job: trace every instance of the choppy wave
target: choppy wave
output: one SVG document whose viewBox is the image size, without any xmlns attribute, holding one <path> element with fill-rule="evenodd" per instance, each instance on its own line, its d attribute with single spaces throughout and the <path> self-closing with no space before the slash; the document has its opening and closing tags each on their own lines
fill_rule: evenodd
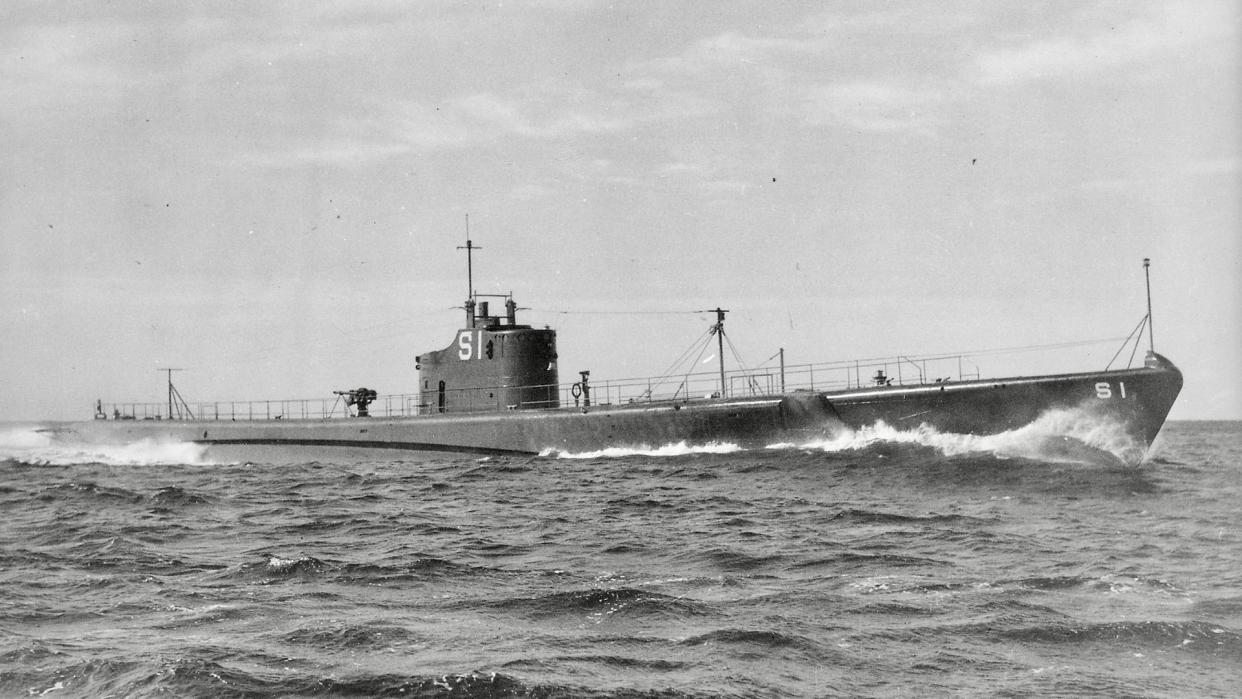
<svg viewBox="0 0 1242 699">
<path fill-rule="evenodd" d="M 381 649 L 390 648 L 397 644 L 408 642 L 416 636 L 399 625 L 383 622 L 373 622 L 361 624 L 327 625 L 320 627 L 303 627 L 282 635 L 282 640 L 290 644 L 311 646 L 332 651 L 347 651 L 357 649 Z"/>
<path fill-rule="evenodd" d="M 12 695 L 33 696 L 82 696 L 97 695 L 120 696 L 214 696 L 247 697 L 276 696 L 365 696 L 438 697 L 587 695 L 595 693 L 568 687 L 527 685 L 515 678 L 494 672 L 413 676 L 399 674 L 313 677 L 300 676 L 289 678 L 270 672 L 250 672 L 208 659 L 176 655 L 158 658 L 149 663 L 101 659 L 78 662 L 63 667 L 51 677 L 35 671 L 14 676 L 7 681 L 0 680 L 0 690 L 14 690 Z M 111 677 L 111 681 L 100 683 L 98 677 Z M 84 686 L 96 691 L 82 693 Z"/>
<path fill-rule="evenodd" d="M 1103 642 L 1128 644 L 1139 647 L 1172 648 L 1222 654 L 1242 658 L 1242 635 L 1215 623 L 1199 621 L 1114 621 L 1095 623 L 1063 623 L 1005 630 L 1000 633 L 1005 637 L 1035 643 L 1050 643 L 1054 644 Z"/>
<path fill-rule="evenodd" d="M 928 447 L 947 457 L 988 454 L 1004 458 L 1023 458 L 1057 462 L 1085 462 L 1118 461 L 1132 465 L 1141 461 L 1147 449 L 1133 439 L 1119 422 L 1077 409 L 1060 409 L 1049 411 L 1025 426 L 993 435 L 980 435 L 943 432 L 925 424 L 906 430 L 895 428 L 882 421 L 856 430 L 848 429 L 831 438 L 803 443 L 781 443 L 770 445 L 769 449 L 810 449 L 837 452 L 865 450 L 879 444 L 891 444 Z"/>
<path fill-rule="evenodd" d="M 1242 654 L 1237 472 L 1242 426 L 1172 424 L 1167 434 L 1170 468 L 1077 468 L 988 455 L 952 457 L 929 443 L 878 440 L 841 455 L 806 448 L 673 457 L 578 460 L 436 454 L 364 461 L 313 453 L 310 461 L 167 467 L 31 466 L 33 459 L 0 459 L 0 582 L 6 593 L 0 660 L 0 696 L 489 696 L 680 697 L 961 695 L 966 696 L 1233 696 Z M 38 432 L 17 432 L 7 443 L 28 453 L 49 446 Z"/>
<path fill-rule="evenodd" d="M 200 444 L 144 439 L 123 445 L 89 444 L 51 438 L 50 429 L 32 425 L 0 429 L 0 459 L 40 466 L 67 466 L 79 464 L 131 465 L 138 466 L 173 464 L 203 465 L 208 463 L 205 459 L 206 447 Z"/>
<path fill-rule="evenodd" d="M 603 619 L 615 616 L 637 617 L 650 620 L 661 619 L 682 619 L 711 613 L 710 606 L 691 600 L 640 589 L 622 587 L 605 589 L 596 588 L 553 593 L 538 597 L 522 597 L 492 601 L 485 603 L 497 609 L 534 618 L 542 618 L 568 616 L 598 623 Z"/>
</svg>

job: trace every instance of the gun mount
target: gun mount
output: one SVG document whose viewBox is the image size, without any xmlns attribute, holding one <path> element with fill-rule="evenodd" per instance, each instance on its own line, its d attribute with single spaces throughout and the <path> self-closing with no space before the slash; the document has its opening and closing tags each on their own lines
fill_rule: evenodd
<svg viewBox="0 0 1242 699">
<path fill-rule="evenodd" d="M 369 404 L 377 399 L 377 391 L 363 387 L 357 389 L 332 392 L 344 400 L 346 406 L 357 406 L 357 417 L 369 417 L 369 412 L 368 408 Z"/>
</svg>

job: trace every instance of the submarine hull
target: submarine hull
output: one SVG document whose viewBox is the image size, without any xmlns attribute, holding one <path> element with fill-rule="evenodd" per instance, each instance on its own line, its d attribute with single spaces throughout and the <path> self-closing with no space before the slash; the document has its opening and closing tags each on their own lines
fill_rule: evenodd
<svg viewBox="0 0 1242 699">
<path fill-rule="evenodd" d="M 878 386 L 828 392 L 800 391 L 784 395 L 751 398 L 709 399 L 460 414 L 448 413 L 396 418 L 311 419 L 236 421 L 206 420 L 93 421 L 68 424 L 55 430 L 54 437 L 91 443 L 126 443 L 144 440 L 193 442 L 208 445 L 287 445 L 503 453 L 595 452 L 611 448 L 651 449 L 670 444 L 734 444 L 745 449 L 778 444 L 804 444 L 838 437 L 845 432 L 882 423 L 902 431 L 926 426 L 945 433 L 991 435 L 1018 429 L 1050 416 L 1068 415 L 1073 418 L 1050 428 L 1064 430 L 1066 439 L 1077 436 L 1083 423 L 1108 425 L 1129 443 L 1122 446 L 1127 461 L 1140 460 L 1157 435 L 1181 387 L 1182 374 L 1170 361 L 1153 353 L 1145 367 L 1115 371 L 953 382 L 907 386 Z"/>
<path fill-rule="evenodd" d="M 828 397 L 841 422 L 855 428 L 882 422 L 900 430 L 911 429 L 925 425 L 947 434 L 992 435 L 1017 430 L 1045 419 L 1044 430 L 1051 436 L 1080 438 L 1089 433 L 1098 441 L 1109 441 L 1122 460 L 1134 461 L 1142 458 L 1156 438 L 1183 384 L 1182 373 L 1169 360 L 1152 352 L 1143 368 L 1114 371 L 955 382 L 909 387 L 880 387 Z"/>
</svg>

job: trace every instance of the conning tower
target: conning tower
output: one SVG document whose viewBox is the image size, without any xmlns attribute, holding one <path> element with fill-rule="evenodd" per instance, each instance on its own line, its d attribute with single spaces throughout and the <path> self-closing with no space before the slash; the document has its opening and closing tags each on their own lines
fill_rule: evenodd
<svg viewBox="0 0 1242 699">
<path fill-rule="evenodd" d="M 553 408 L 559 407 L 556 332 L 550 328 L 538 329 L 517 322 L 517 305 L 511 294 L 503 295 L 476 294 L 472 287 L 472 251 L 480 249 L 467 240 L 470 293 L 465 304 L 466 326 L 458 331 L 454 342 L 445 349 L 422 354 L 416 357 L 421 395 L 420 403 L 423 411 L 434 413 L 454 413 Z M 489 302 L 480 298 L 504 298 L 505 315 L 490 315 Z"/>
</svg>

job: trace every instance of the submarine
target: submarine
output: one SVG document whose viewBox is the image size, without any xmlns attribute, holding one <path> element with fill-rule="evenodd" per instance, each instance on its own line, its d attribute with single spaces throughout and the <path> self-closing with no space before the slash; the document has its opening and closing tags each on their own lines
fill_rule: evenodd
<svg viewBox="0 0 1242 699">
<path fill-rule="evenodd" d="M 187 403 L 169 378 L 166 403 L 96 403 L 94 419 L 65 424 L 49 431 L 56 440 L 120 445 L 144 440 L 186 442 L 208 445 L 384 449 L 509 454 L 593 453 L 611 449 L 649 450 L 669 445 L 699 446 L 728 445 L 743 449 L 814 444 L 882 424 L 898 430 L 930 429 L 954 435 L 991 436 L 1050 420 L 1057 440 L 1083 441 L 1074 429 L 1056 427 L 1056 416 L 1073 416 L 1060 423 L 1106 425 L 1116 444 L 1106 447 L 1120 460 L 1134 464 L 1142 460 L 1156 438 L 1183 384 L 1182 372 L 1155 349 L 1151 323 L 1149 259 L 1143 260 L 1147 285 L 1147 314 L 1123 347 L 1134 341 L 1131 362 L 1146 328 L 1149 346 L 1141 366 L 1070 373 L 992 378 L 966 372 L 957 356 L 957 374 L 931 379 L 927 361 L 952 362 L 953 357 L 897 358 L 864 365 L 860 362 L 784 367 L 778 371 L 725 371 L 725 309 L 718 308 L 706 342 L 714 341 L 721 360 L 717 371 L 619 381 L 592 381 L 588 370 L 571 382 L 561 382 L 556 329 L 521 324 L 513 295 L 476 294 L 472 281 L 472 241 L 466 240 L 469 291 L 463 323 L 446 347 L 416 355 L 417 392 L 386 395 L 368 387 L 333 391 L 334 399 Z M 492 314 L 493 300 L 503 300 L 503 312 Z"/>
</svg>

